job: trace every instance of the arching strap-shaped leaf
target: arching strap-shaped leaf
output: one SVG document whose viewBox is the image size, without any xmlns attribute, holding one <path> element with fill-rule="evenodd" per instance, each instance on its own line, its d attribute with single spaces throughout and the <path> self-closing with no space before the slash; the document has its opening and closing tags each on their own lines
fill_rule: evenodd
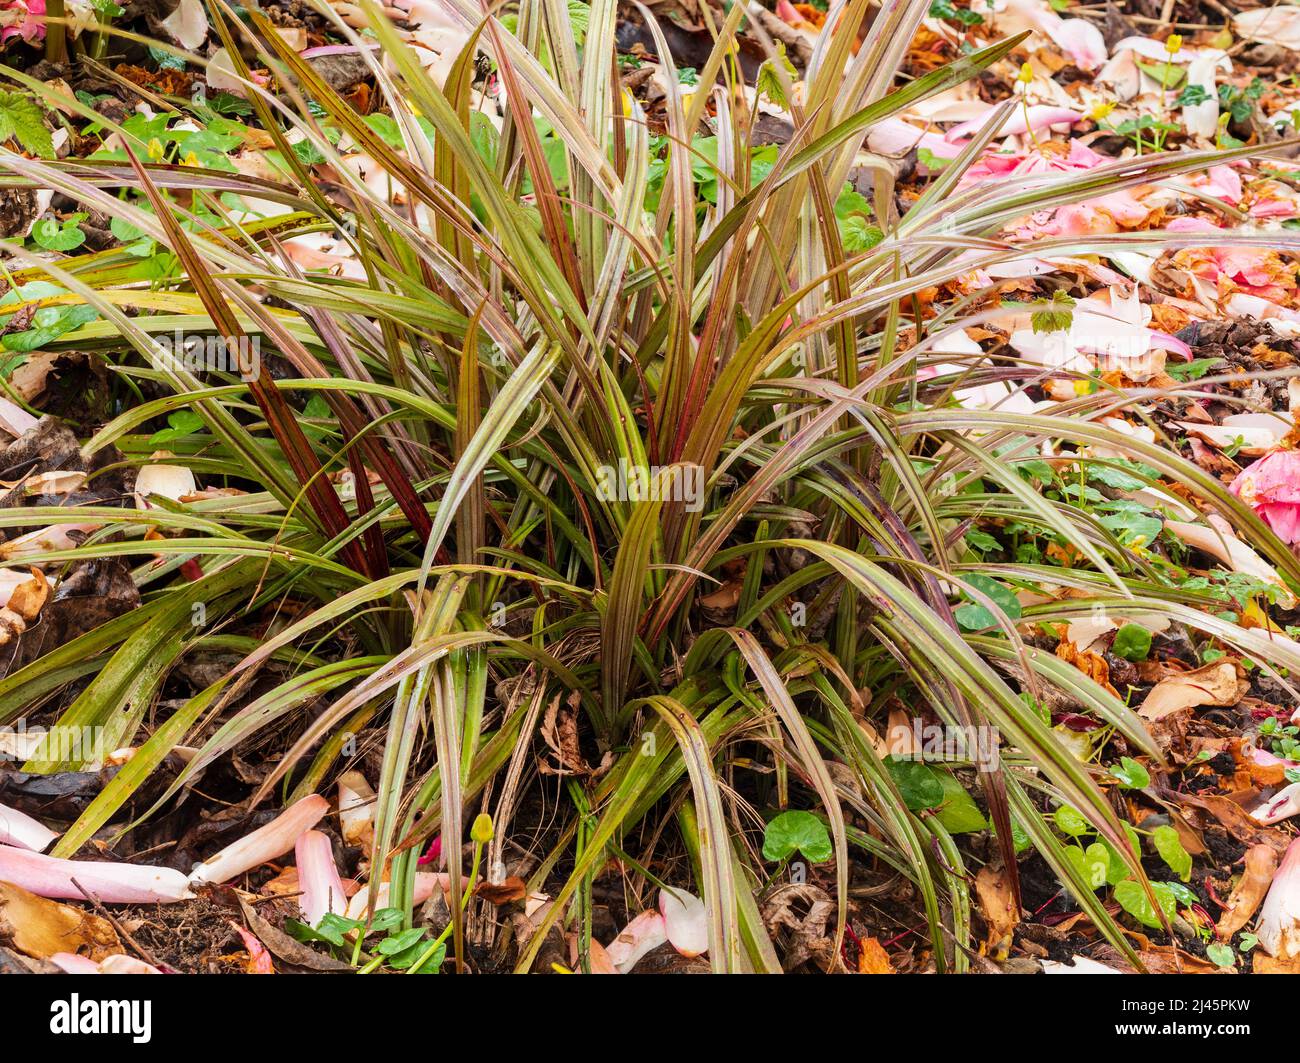
<svg viewBox="0 0 1300 1063">
<path fill-rule="evenodd" d="M 839 955 L 847 918 L 849 858 L 844 816 L 831 776 L 812 736 L 771 660 L 750 632 L 735 627 L 725 629 L 747 661 L 799 752 L 803 767 L 816 789 L 825 809 L 836 854 L 837 926 L 833 954 Z"/>
<path fill-rule="evenodd" d="M 657 711 L 679 744 L 695 796 L 698 815 L 698 836 L 703 898 L 709 918 L 709 942 L 710 960 L 714 973 L 736 973 L 740 971 L 740 931 L 730 838 L 709 748 L 698 723 L 679 701 L 658 695 L 644 702 Z"/>
<path fill-rule="evenodd" d="M 70 858 L 123 806 L 176 745 L 180 743 L 202 713 L 213 704 L 229 681 L 228 675 L 191 698 L 164 723 L 154 733 L 108 783 L 57 843 L 51 853 L 55 858 Z"/>
<path fill-rule="evenodd" d="M 486 466 L 499 451 L 508 434 L 545 382 L 559 360 L 562 351 L 558 346 L 541 343 L 512 372 L 505 385 L 492 402 L 453 470 L 434 517 L 433 528 L 425 548 L 421 577 L 421 587 L 461 504 Z"/>
</svg>

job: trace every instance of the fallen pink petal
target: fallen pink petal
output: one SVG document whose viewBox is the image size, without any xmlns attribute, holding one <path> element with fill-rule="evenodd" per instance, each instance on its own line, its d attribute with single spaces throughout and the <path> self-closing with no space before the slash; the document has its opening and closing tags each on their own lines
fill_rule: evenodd
<svg viewBox="0 0 1300 1063">
<path fill-rule="evenodd" d="M 328 802 L 322 796 L 314 794 L 300 799 L 269 823 L 238 840 L 194 868 L 189 879 L 195 883 L 224 883 L 292 850 L 300 837 L 314 826 L 329 810 Z"/>
</svg>

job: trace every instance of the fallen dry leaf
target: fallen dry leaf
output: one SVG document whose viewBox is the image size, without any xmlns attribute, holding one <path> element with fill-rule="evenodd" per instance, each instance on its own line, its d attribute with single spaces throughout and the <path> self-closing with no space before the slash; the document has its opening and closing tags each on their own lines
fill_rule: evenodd
<svg viewBox="0 0 1300 1063">
<path fill-rule="evenodd" d="M 1278 829 L 1262 826 L 1248 814 L 1244 808 L 1228 797 L 1208 793 L 1199 795 L 1187 793 L 1170 794 L 1165 795 L 1176 799 L 1181 806 L 1199 808 L 1207 813 L 1239 841 L 1248 845 L 1265 844 L 1280 854 L 1286 852 L 1290 840 L 1288 836 Z"/>
<path fill-rule="evenodd" d="M 1258 949 L 1254 954 L 1252 968 L 1254 974 L 1300 974 L 1300 956 L 1284 959 L 1275 958 Z"/>
<path fill-rule="evenodd" d="M 1240 666 L 1230 661 L 1220 660 L 1191 671 L 1171 676 L 1160 681 L 1149 693 L 1138 710 L 1138 715 L 1147 720 L 1157 720 L 1164 716 L 1182 709 L 1207 705 L 1228 706 L 1236 704 L 1250 689 L 1249 683 L 1242 678 Z"/>
<path fill-rule="evenodd" d="M 27 955 L 44 960 L 58 953 L 83 954 L 96 961 L 121 948 L 117 934 L 107 920 L 73 906 L 41 897 L 10 883 L 0 881 L 0 940 L 5 940 Z"/>
<path fill-rule="evenodd" d="M 1141 950 L 1138 954 L 1147 972 L 1153 974 L 1222 974 L 1235 973 L 1186 952 L 1170 946 L 1153 945 L 1149 948 Z"/>
<path fill-rule="evenodd" d="M 1116 697 L 1120 698 L 1118 691 L 1111 685 L 1109 667 L 1104 658 L 1095 653 L 1083 652 L 1071 641 L 1063 641 L 1056 647 L 1056 656 L 1074 666 Z"/>
<path fill-rule="evenodd" d="M 710 593 L 699 598 L 699 605 L 706 609 L 721 611 L 733 610 L 739 602 L 742 590 L 742 582 L 738 580 L 728 580 L 715 590 Z"/>
<path fill-rule="evenodd" d="M 524 899 L 527 895 L 527 886 L 523 879 L 517 876 L 510 876 L 500 883 L 482 882 L 477 887 L 474 893 L 493 904 L 499 906 L 515 901 Z"/>
<path fill-rule="evenodd" d="M 348 964 L 312 949 L 309 945 L 299 942 L 258 915 L 253 906 L 239 897 L 239 901 L 242 912 L 251 930 L 274 955 L 283 961 L 300 967 L 323 972 L 350 972 L 354 969 Z"/>
<path fill-rule="evenodd" d="M 1259 844 L 1250 847 L 1245 856 L 1245 872 L 1230 896 L 1227 907 L 1217 924 L 1217 936 L 1224 942 L 1248 923 L 1258 909 L 1264 898 L 1272 881 L 1278 865 L 1278 854 L 1271 846 Z"/>
<path fill-rule="evenodd" d="M 9 599 L 8 608 L 19 615 L 25 622 L 30 623 L 35 620 L 49 599 L 50 593 L 50 586 L 45 576 L 38 568 L 29 569 L 32 578 L 18 585 L 13 591 Z"/>
<path fill-rule="evenodd" d="M 897 974 L 885 949 L 875 936 L 859 940 L 858 974 Z"/>
<path fill-rule="evenodd" d="M 975 888 L 989 931 L 986 947 L 988 955 L 999 962 L 1006 959 L 1010 949 L 1013 933 L 1020 920 L 1020 913 L 1016 904 L 1010 878 L 1005 868 L 994 869 L 991 865 L 985 865 L 976 878 Z"/>
</svg>

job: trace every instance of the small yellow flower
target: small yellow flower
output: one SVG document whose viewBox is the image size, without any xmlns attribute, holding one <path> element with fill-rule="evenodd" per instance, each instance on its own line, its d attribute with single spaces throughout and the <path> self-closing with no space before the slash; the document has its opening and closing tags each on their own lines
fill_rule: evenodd
<svg viewBox="0 0 1300 1063">
<path fill-rule="evenodd" d="M 191 151 L 185 157 L 182 164 L 189 167 L 200 167 L 200 162 L 195 152 Z"/>
<path fill-rule="evenodd" d="M 1093 390 L 1093 381 L 1086 379 L 1076 379 L 1073 383 L 1073 388 L 1077 396 L 1085 396 L 1091 394 Z"/>
<path fill-rule="evenodd" d="M 1181 35 L 1175 33 L 1170 35 L 1165 42 L 1166 51 L 1171 57 L 1178 54 L 1182 47 L 1183 39 Z"/>
<path fill-rule="evenodd" d="M 1089 112 L 1089 118 L 1094 121 L 1099 122 L 1107 118 L 1116 107 L 1116 103 L 1111 101 L 1100 102 L 1093 106 Z"/>
<path fill-rule="evenodd" d="M 147 146 L 147 154 L 149 159 L 155 162 L 159 162 L 163 159 L 165 152 L 162 142 L 156 137 L 151 139 Z"/>
<path fill-rule="evenodd" d="M 485 844 L 493 839 L 494 829 L 491 816 L 485 813 L 480 813 L 474 820 L 471 830 L 471 837 L 477 844 Z"/>
<path fill-rule="evenodd" d="M 1025 62 L 1021 67 L 1017 77 L 1017 81 L 1024 85 L 1029 85 L 1034 80 L 1034 74 L 1031 63 Z"/>
</svg>

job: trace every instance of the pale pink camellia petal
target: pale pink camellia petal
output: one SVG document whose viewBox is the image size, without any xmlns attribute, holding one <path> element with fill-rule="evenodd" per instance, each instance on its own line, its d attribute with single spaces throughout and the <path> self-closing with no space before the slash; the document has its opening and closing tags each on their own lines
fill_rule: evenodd
<svg viewBox="0 0 1300 1063">
<path fill-rule="evenodd" d="M 1207 519 L 1211 526 L 1172 520 L 1165 521 L 1165 529 L 1190 546 L 1210 554 L 1231 567 L 1233 571 L 1250 575 L 1276 588 L 1279 604 L 1284 608 L 1292 608 L 1296 600 L 1277 572 L 1252 549 L 1233 534 L 1230 527 L 1218 515 L 1211 514 Z M 1271 635 L 1275 639 L 1281 636 Z"/>
<path fill-rule="evenodd" d="M 870 126 L 867 139 L 867 146 L 870 151 L 889 157 L 900 158 L 915 150 L 925 149 L 936 159 L 954 159 L 960 154 L 961 146 L 950 143 L 942 134 L 927 131 L 896 117 L 888 117 Z M 928 171 L 924 164 L 918 162 L 918 169 Z"/>
<path fill-rule="evenodd" d="M 55 953 L 49 960 L 66 973 L 82 975 L 90 974 L 161 975 L 163 971 L 141 960 L 121 954 L 110 955 L 98 963 L 82 956 L 70 953 Z"/>
<path fill-rule="evenodd" d="M 659 908 L 664 920 L 667 939 L 681 955 L 692 959 L 708 951 L 708 915 L 703 901 L 688 891 L 677 889 L 662 889 L 659 896 Z"/>
<path fill-rule="evenodd" d="M 794 7 L 788 0 L 778 0 L 773 10 L 779 19 L 792 26 L 799 26 L 808 22 Z"/>
<path fill-rule="evenodd" d="M 379 42 L 371 42 L 361 47 L 349 44 L 331 45 L 324 45 L 305 49 L 299 54 L 303 59 L 307 59 L 333 55 L 356 54 L 363 50 L 375 50 L 380 48 Z"/>
<path fill-rule="evenodd" d="M 204 43 L 208 34 L 209 24 L 202 0 L 181 0 L 173 13 L 159 23 L 166 33 L 185 49 L 194 50 Z"/>
<path fill-rule="evenodd" d="M 71 953 L 62 952 L 50 955 L 49 960 L 67 974 L 91 974 L 96 975 L 100 974 L 99 964 L 86 957 Z"/>
<path fill-rule="evenodd" d="M 1300 837 L 1292 841 L 1274 877 L 1259 914 L 1256 930 L 1260 945 L 1273 957 L 1286 960 L 1300 955 Z"/>
<path fill-rule="evenodd" d="M 1049 960 L 1042 963 L 1043 973 L 1047 975 L 1106 974 L 1120 974 L 1124 973 L 1114 968 L 1081 955 L 1072 956 L 1070 964 L 1062 962 Z"/>
<path fill-rule="evenodd" d="M 1225 424 L 1218 425 L 1184 421 L 1172 422 L 1191 436 L 1198 438 L 1219 450 L 1226 450 L 1237 446 L 1239 453 L 1256 456 L 1264 453 L 1274 446 L 1291 427 L 1272 415 L 1239 415 L 1235 417 L 1225 418 Z M 1231 420 L 1243 421 L 1248 418 L 1259 423 L 1231 424 L 1226 423 Z"/>
<path fill-rule="evenodd" d="M 1300 214 L 1300 204 L 1291 199 L 1270 199 L 1257 200 L 1248 209 L 1249 215 L 1254 218 L 1290 218 Z"/>
<path fill-rule="evenodd" d="M 334 275 L 356 280 L 365 280 L 367 276 L 365 268 L 353 253 L 346 241 L 334 237 L 328 233 L 313 233 L 288 239 L 281 245 L 284 253 L 294 264 L 307 271 L 324 270 Z"/>
<path fill-rule="evenodd" d="M 1007 0 L 1006 11 L 1017 15 L 1069 56 L 1081 70 L 1094 71 L 1106 61 L 1108 54 L 1102 33 L 1090 24 L 1078 19 L 1063 19 L 1043 0 Z"/>
<path fill-rule="evenodd" d="M 105 975 L 163 975 L 163 971 L 141 960 L 121 954 L 117 954 L 107 957 L 98 964 L 99 973 Z"/>
<path fill-rule="evenodd" d="M 1230 485 L 1230 491 L 1253 509 L 1260 518 L 1285 542 L 1289 544 L 1300 541 L 1300 451 L 1288 450 L 1274 450 L 1244 469 Z"/>
<path fill-rule="evenodd" d="M 0 43 L 19 36 L 29 43 L 43 39 L 45 35 L 45 26 L 42 18 L 46 13 L 45 0 L 13 0 L 0 10 L 0 25 L 5 26 L 0 32 Z"/>
<path fill-rule="evenodd" d="M 1293 503 L 1267 503 L 1257 507 L 1256 512 L 1281 540 L 1289 544 L 1300 541 L 1300 507 Z"/>
<path fill-rule="evenodd" d="M 1210 140 L 1215 136 L 1219 115 L 1219 99 L 1217 91 L 1216 75 L 1219 59 L 1213 52 L 1195 57 L 1187 69 L 1186 87 L 1200 87 L 1204 95 L 1202 102 L 1182 107 L 1183 123 L 1189 135 Z M 1240 184 L 1238 180 L 1238 198 L 1240 198 Z"/>
<path fill-rule="evenodd" d="M 1067 154 L 1063 156 L 1055 152 L 1045 153 L 1035 148 L 1018 152 L 1005 150 L 987 152 L 964 173 L 958 187 L 962 188 L 992 178 L 1030 174 L 1067 173 L 1091 169 L 1112 160 L 1076 140 L 1071 140 Z"/>
<path fill-rule="evenodd" d="M 1079 69 L 1090 72 L 1099 69 L 1107 60 L 1108 54 L 1104 38 L 1099 29 L 1091 23 L 1083 19 L 1063 19 L 1055 30 L 1053 36 L 1053 41 L 1065 54 L 1069 55 Z"/>
<path fill-rule="evenodd" d="M 1110 88 L 1118 102 L 1127 102 L 1138 96 L 1142 90 L 1142 72 L 1138 66 L 1133 52 L 1125 50 L 1116 52 L 1094 76 L 1094 83 Z"/>
<path fill-rule="evenodd" d="M 7 561 L 22 559 L 38 560 L 41 554 L 53 551 L 72 549 L 82 544 L 73 534 L 88 534 L 99 529 L 103 525 L 96 523 L 53 525 L 18 537 L 0 546 L 0 559 Z"/>
<path fill-rule="evenodd" d="M 342 837 L 345 844 L 369 849 L 373 840 L 374 821 L 377 807 L 374 790 L 360 771 L 348 771 L 338 779 L 338 812 Z"/>
<path fill-rule="evenodd" d="M 10 435 L 17 438 L 32 428 L 38 423 L 38 419 L 10 400 L 0 397 L 0 428 Z"/>
<path fill-rule="evenodd" d="M 1183 216 L 1169 220 L 1165 226 L 1167 232 L 1204 232 L 1217 233 L 1222 231 L 1219 227 L 1205 218 L 1190 216 Z"/>
<path fill-rule="evenodd" d="M 0 804 L 0 845 L 7 845 L 36 852 L 43 852 L 58 835 L 43 824 L 22 812 Z"/>
<path fill-rule="evenodd" d="M 1271 825 L 1300 814 L 1300 783 L 1292 783 L 1251 811 L 1251 817 L 1262 824 Z"/>
<path fill-rule="evenodd" d="M 1259 320 L 1273 319 L 1290 323 L 1300 325 L 1300 313 L 1281 306 L 1263 297 L 1243 292 L 1234 292 L 1224 302 L 1224 308 L 1237 317 L 1253 317 Z"/>
<path fill-rule="evenodd" d="M 86 900 L 86 893 L 104 903 L 174 903 L 192 896 L 186 876 L 170 868 L 110 862 L 68 860 L 55 858 L 12 846 L 0 845 L 0 880 L 11 883 L 45 898 Z"/>
<path fill-rule="evenodd" d="M 628 974 L 644 955 L 668 941 L 666 922 L 659 912 L 652 909 L 639 913 L 606 948 L 609 958 L 620 973 Z"/>
<path fill-rule="evenodd" d="M 1278 45 L 1289 50 L 1300 50 L 1300 10 L 1288 4 L 1275 4 L 1233 14 L 1233 29 L 1238 36 L 1256 42 Z"/>
<path fill-rule="evenodd" d="M 455 15 L 451 5 L 444 0 L 394 0 L 391 6 L 405 12 L 406 21 L 418 28 L 461 28 L 461 22 Z"/>
<path fill-rule="evenodd" d="M 347 897 L 335 863 L 329 837 L 320 831 L 308 830 L 297 839 L 295 850 L 300 889 L 299 906 L 307 926 L 316 927 L 328 912 L 343 916 L 348 906 Z"/>
<path fill-rule="evenodd" d="M 231 926 L 239 935 L 250 958 L 245 971 L 249 974 L 275 974 L 272 956 L 259 939 L 237 923 L 231 921 Z"/>
<path fill-rule="evenodd" d="M 1148 60 L 1161 63 L 1169 61 L 1170 57 L 1164 41 L 1142 36 L 1131 36 L 1118 41 L 1112 48 L 1113 55 L 1127 51 L 1131 51 Z M 1183 46 L 1177 54 L 1175 65 L 1208 55 L 1221 62 L 1226 58 L 1223 50 L 1200 48 L 1188 44 Z"/>
<path fill-rule="evenodd" d="M 238 75 L 233 61 L 227 49 L 223 47 L 214 52 L 208 61 L 205 76 L 208 89 L 213 92 L 226 91 L 241 97 L 248 97 L 250 90 L 245 81 Z M 269 76 L 250 70 L 250 79 L 254 84 L 264 87 L 269 84 Z"/>
<path fill-rule="evenodd" d="M 1250 759 L 1257 765 L 1264 768 L 1276 767 L 1289 768 L 1300 768 L 1300 762 L 1295 761 L 1280 757 L 1268 751 L 1258 747 L 1253 747 L 1250 753 Z M 1295 716 L 1300 717 L 1300 709 L 1298 709 Z"/>
<path fill-rule="evenodd" d="M 1002 136 L 1023 135 L 1031 129 L 1037 131 L 1056 125 L 1074 125 L 1083 120 L 1085 115 L 1073 109 L 1042 105 L 1028 107 L 1028 124 L 1023 107 L 1007 115 L 996 135 Z M 968 138 L 983 129 L 989 121 L 988 117 L 960 123 L 945 134 L 945 139 L 951 143 Z"/>
<path fill-rule="evenodd" d="M 1064 206 L 1052 213 L 1044 212 L 1045 217 L 1035 216 L 1016 234 L 1023 238 L 1030 239 L 1043 236 L 1081 236 L 1109 234 L 1121 231 L 1121 226 L 1134 227 L 1141 225 L 1151 214 L 1152 209 L 1133 191 L 1123 191 Z"/>
<path fill-rule="evenodd" d="M 1188 187 L 1206 195 L 1233 205 L 1240 203 L 1244 194 L 1240 175 L 1232 166 L 1221 164 L 1209 168 L 1204 174 L 1193 175 L 1184 179 L 1185 183 L 1182 187 Z M 1174 223 L 1189 221 L 1204 222 L 1205 219 L 1179 218 L 1172 220 L 1167 228 L 1175 232 Z M 1207 223 L 1206 228 L 1214 232 L 1216 227 Z"/>
<path fill-rule="evenodd" d="M 1264 287 L 1274 283 L 1275 273 L 1270 267 L 1267 249 L 1237 248 L 1215 249 L 1214 254 L 1216 263 L 1222 275 L 1235 282 L 1255 287 Z"/>
<path fill-rule="evenodd" d="M 1151 338 L 1151 345 L 1177 354 L 1185 360 L 1191 360 L 1193 356 L 1193 351 L 1187 343 L 1170 334 L 1156 330 L 1148 330 Z"/>
<path fill-rule="evenodd" d="M 152 462 L 139 468 L 134 488 L 136 508 L 141 509 L 155 508 L 148 500 L 155 496 L 174 501 L 197 492 L 197 486 L 193 471 L 189 467 L 158 462 Z"/>
<path fill-rule="evenodd" d="M 315 793 L 297 801 L 272 821 L 235 842 L 194 868 L 189 881 L 196 883 L 221 884 L 282 855 L 293 849 L 300 835 L 309 830 L 329 811 L 329 805 L 325 798 Z"/>
<path fill-rule="evenodd" d="M 413 904 L 418 905 L 423 903 L 431 897 L 436 889 L 440 889 L 445 898 L 450 895 L 450 876 L 445 873 L 416 872 L 413 891 Z M 350 899 L 346 914 L 347 918 L 354 920 L 364 920 L 369 913 L 369 888 L 364 886 Z M 390 895 L 390 883 L 386 881 L 379 885 L 377 899 L 377 909 L 388 907 Z"/>
</svg>

